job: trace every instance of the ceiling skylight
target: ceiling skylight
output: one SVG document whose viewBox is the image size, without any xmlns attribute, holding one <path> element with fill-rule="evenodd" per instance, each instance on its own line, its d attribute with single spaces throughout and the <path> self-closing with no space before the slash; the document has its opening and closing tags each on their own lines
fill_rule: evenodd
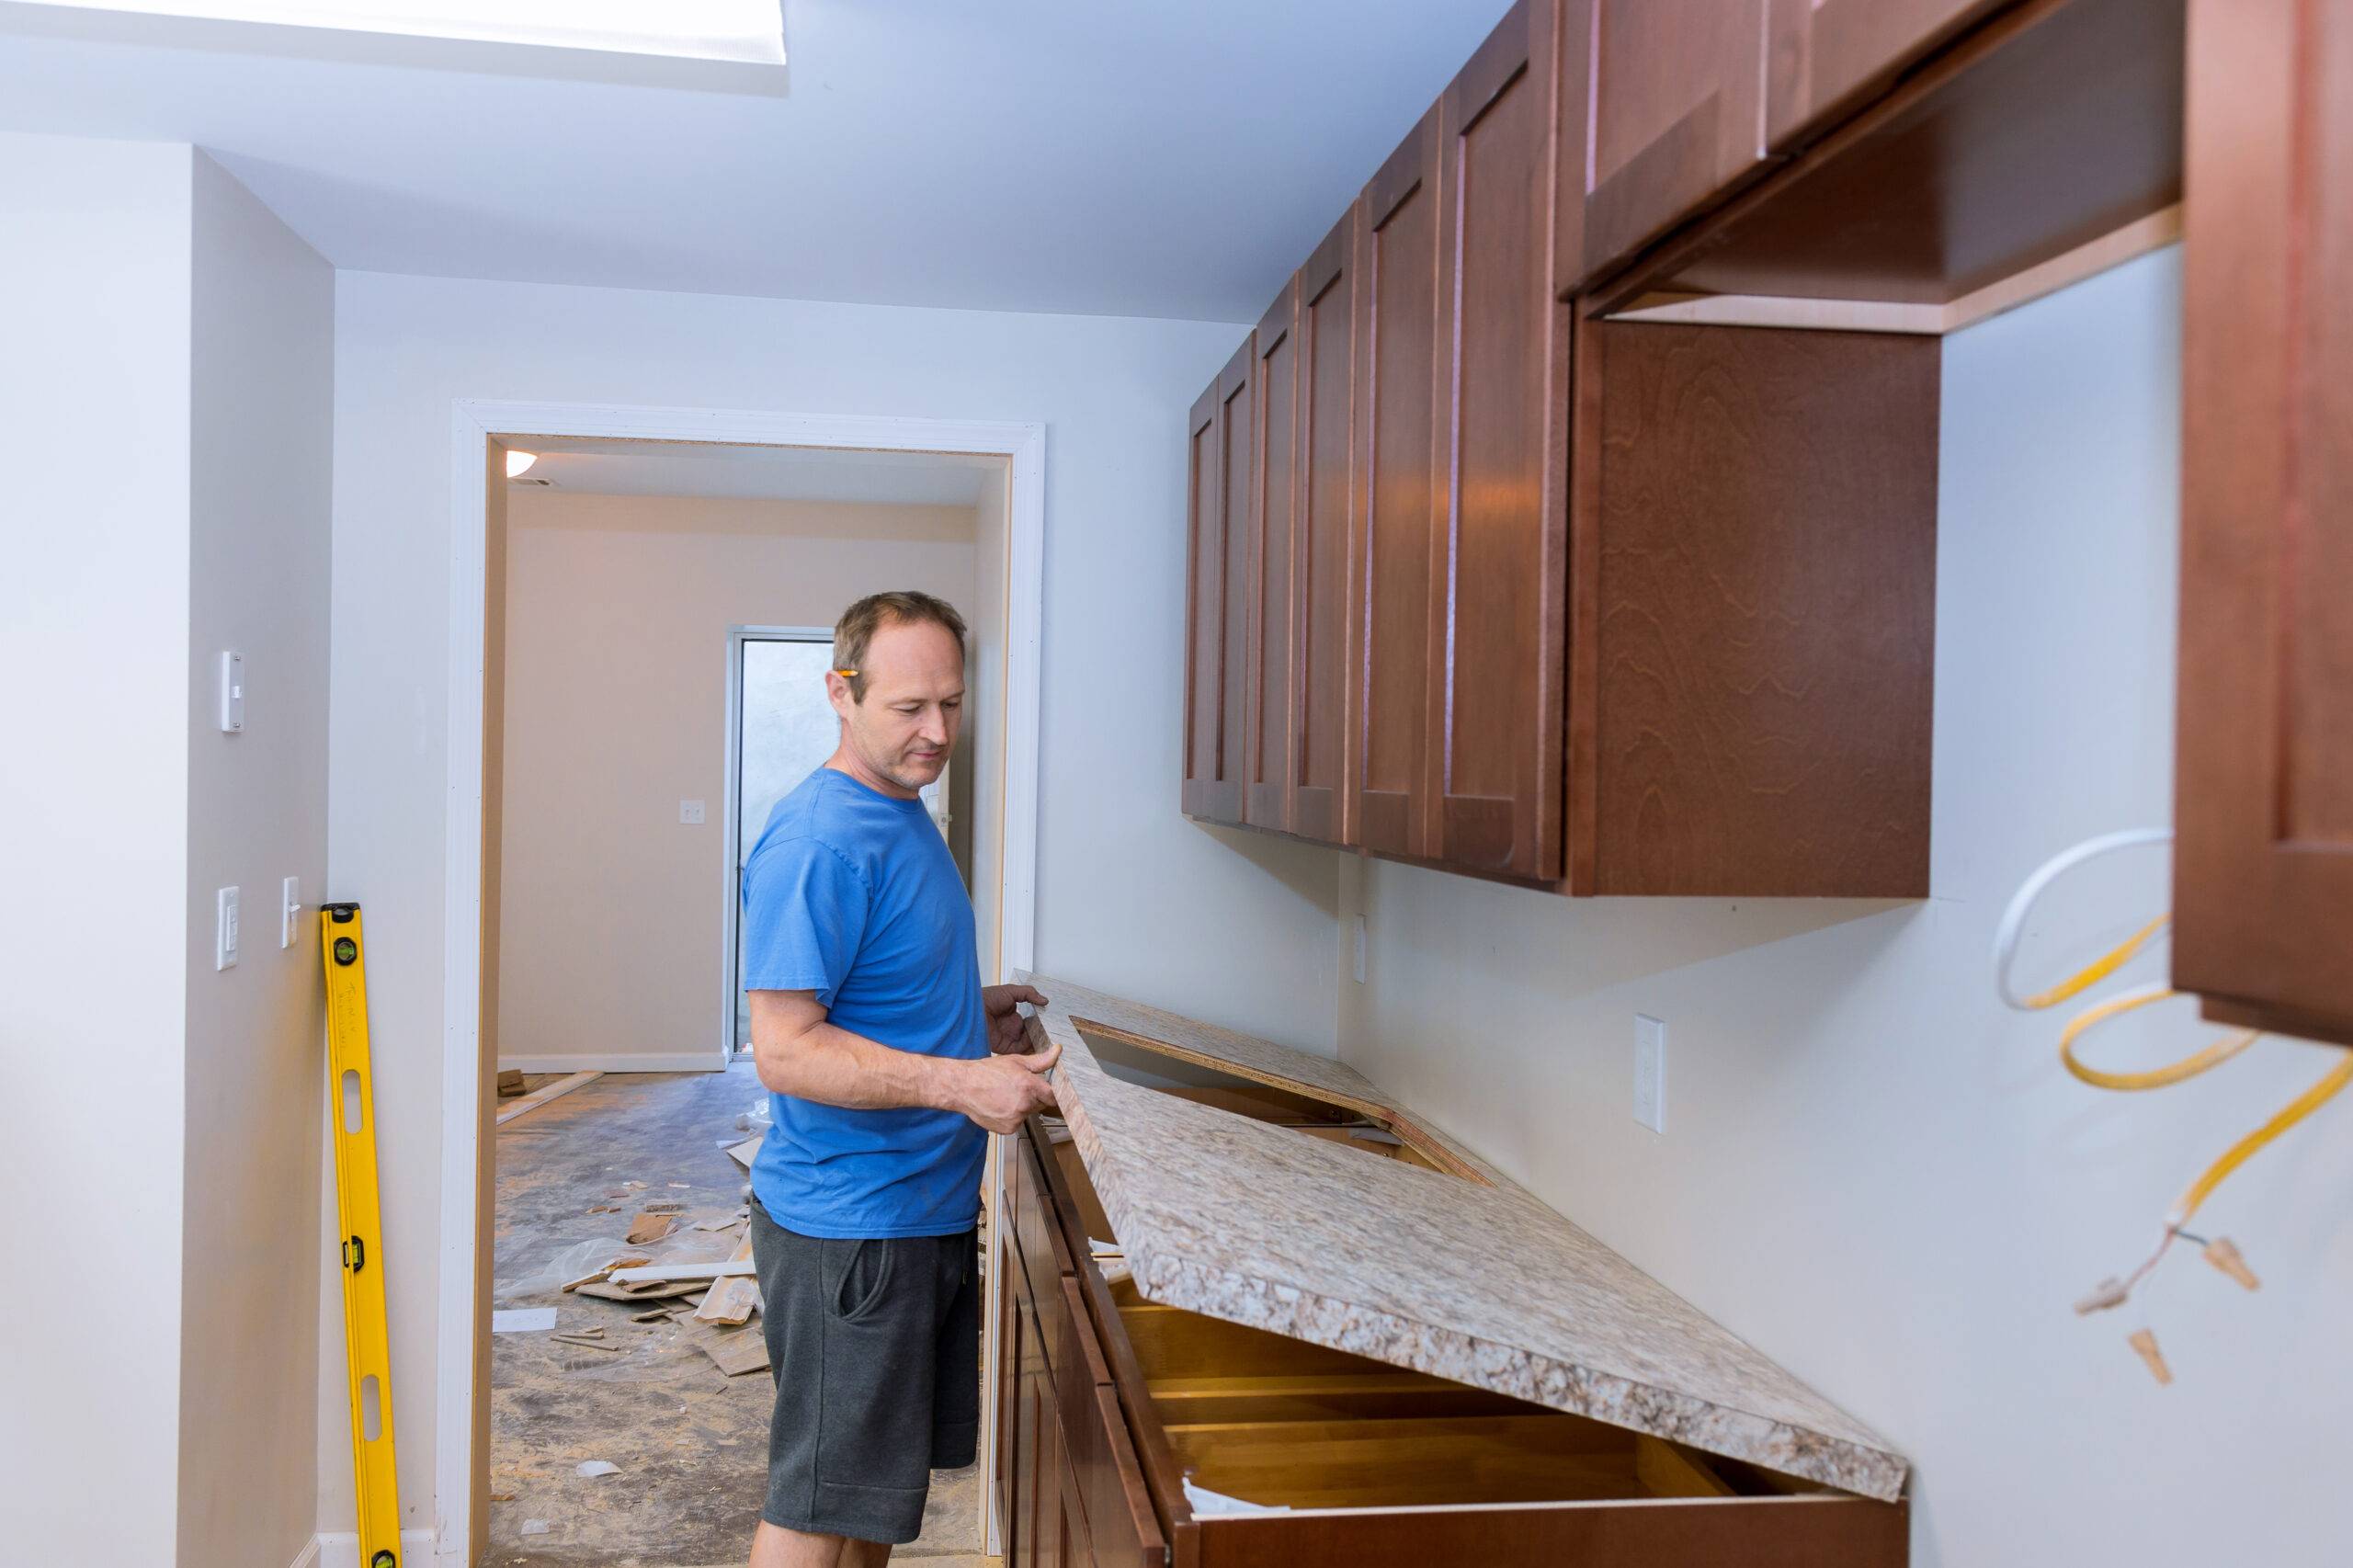
<svg viewBox="0 0 2353 1568">
<path fill-rule="evenodd" d="M 783 65 L 781 0 L 46 0 L 63 8 L 239 24 L 263 24 L 494 44 L 538 46 L 756 65 Z"/>
</svg>

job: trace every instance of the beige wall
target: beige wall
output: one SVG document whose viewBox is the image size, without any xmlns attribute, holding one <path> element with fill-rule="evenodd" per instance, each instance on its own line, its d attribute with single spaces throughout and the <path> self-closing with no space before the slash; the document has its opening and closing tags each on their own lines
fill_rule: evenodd
<svg viewBox="0 0 2353 1568">
<path fill-rule="evenodd" d="M 732 625 L 829 625 L 852 598 L 887 587 L 919 587 L 974 613 L 974 513 L 971 508 L 582 495 L 516 488 L 509 500 L 503 876 L 498 992 L 500 1061 L 508 1067 L 649 1070 L 718 1066 L 722 1034 L 722 920 L 731 862 L 724 822 L 728 628 Z M 680 800 L 706 801 L 702 825 L 678 823 Z"/>
<path fill-rule="evenodd" d="M 2265 1284 L 2249 1297 L 2183 1249 L 2159 1271 L 2144 1308 L 2078 1319 L 2070 1304 L 2146 1254 L 2164 1211 L 2199 1169 L 2326 1069 L 2326 1052 L 2273 1040 L 2196 1084 L 2146 1096 L 2100 1094 L 2065 1076 L 2054 1057 L 2062 1014 L 2013 1015 L 1993 999 L 1987 949 L 2007 895 L 2041 858 L 2094 832 L 2169 822 L 2178 451 L 2178 252 L 2165 253 L 1947 340 L 1943 390 L 1932 899 L 1896 906 L 1798 901 L 1564 900 L 1384 864 L 1343 893 L 1342 973 L 1353 909 L 1368 915 L 1369 982 L 1342 983 L 1342 1055 L 1892 1439 L 1915 1460 L 1915 1568 L 2344 1562 L 2351 1546 L 2339 1480 L 2353 1360 L 2342 1325 L 2353 1278 L 2344 1194 L 2353 1189 L 2353 1108 L 2331 1107 L 2233 1177 L 2195 1228 L 2236 1238 Z M 2037 916 L 2022 979 L 2037 984 L 2086 961 L 2165 903 L 2164 856 L 2087 869 Z M 2086 1053 L 2121 1065 L 2168 1061 L 2215 1034 L 2179 1004 L 2124 1020 Z M 1635 1014 L 1668 1025 L 1665 1136 L 1631 1118 Z M 2179 1381 L 2158 1388 L 2124 1342 L 2143 1323 L 2155 1329 Z M 2112 983 L 2162 978 L 2162 956 Z"/>
</svg>

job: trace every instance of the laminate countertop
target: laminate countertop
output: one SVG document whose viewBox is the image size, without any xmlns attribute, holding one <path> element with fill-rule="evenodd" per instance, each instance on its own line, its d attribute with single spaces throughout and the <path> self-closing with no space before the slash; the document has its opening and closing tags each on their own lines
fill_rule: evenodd
<svg viewBox="0 0 2353 1568">
<path fill-rule="evenodd" d="M 1023 976 L 1050 998 L 1039 1026 L 1064 1051 L 1054 1074 L 1063 1115 L 1140 1291 L 1146 1299 L 1466 1383 L 1884 1501 L 1902 1495 L 1908 1462 L 1870 1429 L 1341 1063 L 1044 976 Z M 1214 1070 L 1332 1100 L 1442 1150 L 1472 1176 L 1381 1158 L 1112 1075 L 1088 1046 L 1088 1031 Z"/>
</svg>

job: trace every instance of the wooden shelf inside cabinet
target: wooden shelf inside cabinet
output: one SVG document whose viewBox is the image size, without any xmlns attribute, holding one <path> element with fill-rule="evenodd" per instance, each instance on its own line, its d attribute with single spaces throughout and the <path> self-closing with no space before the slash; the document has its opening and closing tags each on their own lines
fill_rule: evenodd
<svg viewBox="0 0 2353 1568">
<path fill-rule="evenodd" d="M 1899 78 L 1885 93 L 1713 212 L 1692 222 L 1587 290 L 1599 310 L 1644 320 L 1942 334 L 2176 238 L 2182 182 L 2184 0 L 2027 0 L 1998 11 Z M 1954 8 L 1948 0 L 1875 7 L 1843 0 L 1814 12 L 1813 28 L 1830 28 L 1843 13 L 1916 11 L 1930 24 Z"/>
</svg>

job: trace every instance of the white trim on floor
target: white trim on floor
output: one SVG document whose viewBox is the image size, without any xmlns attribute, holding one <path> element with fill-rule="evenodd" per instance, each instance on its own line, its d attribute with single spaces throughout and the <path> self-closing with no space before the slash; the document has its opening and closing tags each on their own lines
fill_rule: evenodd
<svg viewBox="0 0 2353 1568">
<path fill-rule="evenodd" d="M 482 1124 L 479 1043 L 488 442 L 494 437 L 560 436 L 1000 456 L 1009 460 L 1010 481 L 1000 955 L 1003 973 L 1034 966 L 1046 433 L 1043 424 L 459 399 L 451 406 L 449 569 L 442 1106 L 433 1480 L 436 1555 L 443 1568 L 462 1568 L 471 1532 L 474 1340 L 487 1326 L 475 1321 L 476 1178 Z M 994 1421 L 983 1421 L 983 1498 L 989 1543 L 995 1542 Z M 985 1324 L 990 1361 L 995 1358 L 995 1312 Z M 356 1568 L 335 1559 L 320 1568 Z"/>
<path fill-rule="evenodd" d="M 527 1074 L 568 1074 L 585 1071 L 618 1073 L 693 1072 L 705 1074 L 711 1071 L 710 1051 L 705 1046 L 677 1051 L 604 1054 L 501 1054 L 497 1065 L 501 1071 L 520 1071 Z"/>
<path fill-rule="evenodd" d="M 322 1532 L 315 1534 L 305 1550 L 295 1561 L 291 1568 L 361 1568 L 358 1532 Z M 434 1532 L 429 1529 L 403 1530 L 400 1546 L 404 1562 L 422 1563 L 428 1560 L 435 1547 Z"/>
</svg>

